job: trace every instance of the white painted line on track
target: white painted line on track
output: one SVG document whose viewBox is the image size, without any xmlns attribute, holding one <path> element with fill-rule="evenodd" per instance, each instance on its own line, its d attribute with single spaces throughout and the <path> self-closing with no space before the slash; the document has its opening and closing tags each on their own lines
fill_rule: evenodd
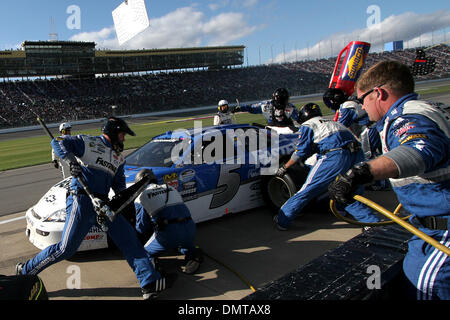
<svg viewBox="0 0 450 320">
<path fill-rule="evenodd" d="M 25 219 L 25 216 L 20 216 L 22 217 L 13 218 L 8 220 L 2 221 L 0 221 L 0 225 L 5 224 L 16 221 L 23 219 Z"/>
</svg>

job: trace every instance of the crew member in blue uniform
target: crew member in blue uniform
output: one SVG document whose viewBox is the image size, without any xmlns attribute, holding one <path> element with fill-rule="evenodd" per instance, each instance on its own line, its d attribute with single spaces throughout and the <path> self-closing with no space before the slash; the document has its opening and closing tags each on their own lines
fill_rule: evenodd
<svg viewBox="0 0 450 320">
<path fill-rule="evenodd" d="M 124 160 L 123 153 L 125 134 L 136 135 L 121 118 L 110 117 L 102 128 L 102 135 L 98 136 L 79 135 L 75 136 L 65 136 L 52 140 L 51 144 L 57 156 L 66 161 L 74 156 L 74 162 L 69 163 L 72 176 L 69 195 L 66 201 L 66 209 L 67 215 L 61 239 L 59 243 L 49 246 L 34 257 L 23 264 L 19 263 L 16 267 L 16 274 L 37 274 L 54 263 L 70 258 L 75 253 L 91 227 L 97 223 L 97 212 L 108 203 L 108 194 L 111 188 L 117 193 L 125 189 Z M 124 255 L 128 263 L 135 273 L 143 292 L 144 300 L 152 297 L 172 284 L 174 279 L 172 275 L 166 278 L 156 271 L 153 266 L 137 236 L 135 231 L 122 215 L 117 215 L 114 221 L 110 222 L 107 218 L 102 220 L 107 226 L 109 235 Z M 96 198 L 91 200 L 77 178 L 82 177 L 90 190 Z"/>
<path fill-rule="evenodd" d="M 366 160 L 370 159 L 375 156 L 381 154 L 381 141 L 378 133 L 374 125 L 370 121 L 367 112 L 362 109 L 361 103 L 352 97 L 348 97 L 343 90 L 334 88 L 330 89 L 327 89 L 323 96 L 323 100 L 326 106 L 337 113 L 337 121 L 341 123 L 346 127 L 350 129 L 360 141 L 363 152 Z"/>
<path fill-rule="evenodd" d="M 144 246 L 150 258 L 153 259 L 164 253 L 171 249 L 179 250 L 185 257 L 185 262 L 182 268 L 183 272 L 187 274 L 192 274 L 196 272 L 203 261 L 202 251 L 195 246 L 196 227 L 195 223 L 192 219 L 190 211 L 184 202 L 179 192 L 172 187 L 165 184 L 161 185 L 157 183 L 157 179 L 151 170 L 140 171 L 136 176 L 135 181 L 138 182 L 144 174 L 150 175 L 150 184 L 135 201 L 136 215 L 136 230 L 143 235 L 148 234 L 153 230 L 153 234 Z"/>
<path fill-rule="evenodd" d="M 353 201 L 354 190 L 360 185 L 377 180 L 389 178 L 398 199 L 405 209 L 412 214 L 410 222 L 431 237 L 445 246 L 450 247 L 450 238 L 448 232 L 450 213 L 450 164 L 449 160 L 450 148 L 449 107 L 418 100 L 418 95 L 414 93 L 414 80 L 408 66 L 394 61 L 383 61 L 373 66 L 358 80 L 356 87 L 359 98 L 372 121 L 376 121 L 381 138 L 383 155 L 373 160 L 358 164 L 331 184 L 329 188 L 330 197 L 341 203 L 349 203 Z M 408 243 L 409 248 L 403 263 L 403 270 L 412 288 L 413 298 L 450 300 L 450 259 L 446 254 L 414 235 Z"/>
<path fill-rule="evenodd" d="M 304 160 L 317 153 L 318 154 L 317 161 L 310 170 L 305 182 L 302 187 L 295 195 L 288 199 L 280 209 L 274 220 L 279 230 L 286 230 L 290 224 L 295 218 L 310 201 L 327 192 L 327 187 L 335 178 L 339 173 L 346 171 L 356 163 L 362 161 L 364 157 L 359 144 L 354 136 L 350 131 L 340 123 L 330 120 L 324 118 L 318 105 L 313 103 L 308 103 L 301 108 L 299 112 L 299 121 L 301 125 L 298 132 L 299 138 L 296 148 L 289 161 L 278 169 L 277 176 L 283 176 L 289 167 L 299 160 Z M 362 222 L 379 222 L 379 217 L 373 213 L 371 209 L 360 203 L 358 202 L 345 207 L 346 211 Z"/>
<path fill-rule="evenodd" d="M 243 111 L 244 112 L 248 112 L 254 114 L 263 114 L 267 121 L 269 126 L 284 127 L 289 127 L 292 131 L 296 132 L 296 122 L 298 119 L 298 110 L 293 104 L 289 103 L 289 94 L 286 88 L 279 88 L 272 94 L 272 99 L 260 102 L 255 104 L 238 106 L 234 108 L 233 112 Z"/>
</svg>

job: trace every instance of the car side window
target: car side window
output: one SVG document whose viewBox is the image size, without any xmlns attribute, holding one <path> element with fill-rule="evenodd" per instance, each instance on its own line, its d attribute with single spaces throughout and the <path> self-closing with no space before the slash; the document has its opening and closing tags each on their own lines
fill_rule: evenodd
<svg viewBox="0 0 450 320">
<path fill-rule="evenodd" d="M 197 165 L 200 164 L 225 163 L 231 156 L 235 156 L 236 152 L 234 143 L 232 139 L 224 133 L 219 135 L 213 136 L 211 139 L 203 140 L 200 148 L 193 146 L 192 149 L 192 163 Z"/>
</svg>

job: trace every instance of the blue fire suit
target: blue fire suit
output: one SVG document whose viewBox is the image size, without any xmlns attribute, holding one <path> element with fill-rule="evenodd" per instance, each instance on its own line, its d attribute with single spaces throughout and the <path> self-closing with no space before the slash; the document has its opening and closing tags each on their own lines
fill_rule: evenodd
<svg viewBox="0 0 450 320">
<path fill-rule="evenodd" d="M 448 229 L 450 214 L 450 137 L 449 113 L 448 108 L 436 106 L 428 102 L 417 100 L 417 94 L 408 94 L 401 98 L 393 104 L 384 117 L 377 122 L 377 128 L 380 133 L 383 149 L 383 155 L 393 160 L 399 168 L 399 178 L 389 180 L 400 202 L 406 210 L 412 214 L 411 223 L 430 236 L 445 246 L 450 247 L 450 237 L 448 233 Z M 415 288 L 416 299 L 450 299 L 450 260 L 448 256 L 414 235 L 408 243 L 409 249 L 403 263 L 403 269 L 407 278 Z M 442 220 L 445 227 L 436 228 L 422 222 L 428 217 L 434 217 Z"/>
<path fill-rule="evenodd" d="M 167 185 L 150 184 L 148 188 L 142 192 L 135 202 L 136 214 L 136 229 L 139 233 L 144 234 L 148 233 L 152 226 L 156 226 L 154 233 L 147 242 L 144 247 L 151 259 L 170 249 L 179 249 L 181 253 L 185 255 L 186 262 L 194 258 L 196 251 L 195 243 L 196 227 L 195 222 L 191 219 L 191 214 L 178 191 L 172 187 Z"/>
<path fill-rule="evenodd" d="M 290 103 L 283 109 L 281 110 L 276 109 L 271 100 L 267 100 L 254 104 L 241 106 L 240 109 L 241 111 L 248 112 L 254 114 L 263 114 L 267 121 L 269 126 L 291 126 L 296 124 L 292 120 L 298 121 L 299 116 L 298 111 L 296 107 Z"/>
<path fill-rule="evenodd" d="M 375 124 L 371 125 L 368 115 L 362 108 L 361 104 L 354 101 L 346 101 L 341 106 L 338 112 L 339 112 L 338 122 L 342 123 L 346 127 L 350 129 L 359 139 L 363 153 L 364 153 L 365 160 L 369 160 L 381 155 L 381 140 Z M 379 180 L 373 182 L 368 188 L 375 190 L 387 189 L 389 186 L 388 180 Z"/>
<path fill-rule="evenodd" d="M 116 192 L 125 189 L 124 160 L 123 154 L 116 153 L 104 136 L 93 136 L 80 135 L 76 136 L 65 136 L 64 139 L 52 140 L 51 144 L 56 153 L 61 159 L 65 159 L 68 154 L 72 153 L 78 160 L 81 165 L 83 176 L 91 192 L 100 199 L 107 200 L 110 187 Z M 22 274 L 36 274 L 55 263 L 71 257 L 76 251 L 91 227 L 96 223 L 96 215 L 90 198 L 85 193 L 77 179 L 72 178 L 70 189 L 71 193 L 66 199 L 66 211 L 67 215 L 61 239 L 59 243 L 49 246 L 23 265 Z M 107 222 L 109 235 L 124 255 L 128 263 L 135 273 L 141 287 L 161 278 L 161 276 L 154 268 L 137 236 L 136 232 L 123 216 L 118 215 L 113 223 Z"/>
<path fill-rule="evenodd" d="M 381 141 L 378 132 L 374 126 L 370 126 L 370 121 L 366 112 L 363 110 L 361 105 L 354 101 L 346 101 L 341 106 L 338 112 L 339 112 L 338 122 L 342 123 L 346 127 L 350 129 L 357 137 L 359 137 L 366 160 L 367 160 L 381 153 Z"/>
<path fill-rule="evenodd" d="M 334 180 L 339 173 L 343 173 L 350 169 L 353 165 L 364 160 L 362 150 L 352 151 L 350 145 L 359 145 L 352 133 L 340 123 L 320 117 L 315 117 L 303 123 L 298 131 L 299 139 L 295 151 L 290 158 L 296 161 L 307 158 L 318 152 L 317 161 L 311 169 L 301 189 L 287 201 L 280 209 L 277 217 L 279 226 L 287 228 L 291 222 L 311 200 L 327 192 L 328 185 Z M 373 213 L 371 209 L 357 201 L 345 207 L 345 210 L 360 221 L 367 222 L 377 222 L 381 219 Z M 359 187 L 358 193 L 362 192 L 362 187 Z"/>
</svg>

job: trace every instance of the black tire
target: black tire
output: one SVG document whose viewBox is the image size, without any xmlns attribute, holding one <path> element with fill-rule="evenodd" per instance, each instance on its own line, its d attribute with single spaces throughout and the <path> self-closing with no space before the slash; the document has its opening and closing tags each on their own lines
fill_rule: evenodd
<svg viewBox="0 0 450 320">
<path fill-rule="evenodd" d="M 306 166 L 296 163 L 288 169 L 287 173 L 283 177 L 271 176 L 264 177 L 262 181 L 262 197 L 274 212 L 278 212 L 282 205 L 300 189 L 305 181 L 309 170 Z"/>
<path fill-rule="evenodd" d="M 262 192 L 263 198 L 273 211 L 277 212 L 285 202 L 297 192 L 297 187 L 292 178 L 289 174 L 285 174 L 283 177 L 269 176 L 263 180 L 263 185 Z"/>
</svg>

